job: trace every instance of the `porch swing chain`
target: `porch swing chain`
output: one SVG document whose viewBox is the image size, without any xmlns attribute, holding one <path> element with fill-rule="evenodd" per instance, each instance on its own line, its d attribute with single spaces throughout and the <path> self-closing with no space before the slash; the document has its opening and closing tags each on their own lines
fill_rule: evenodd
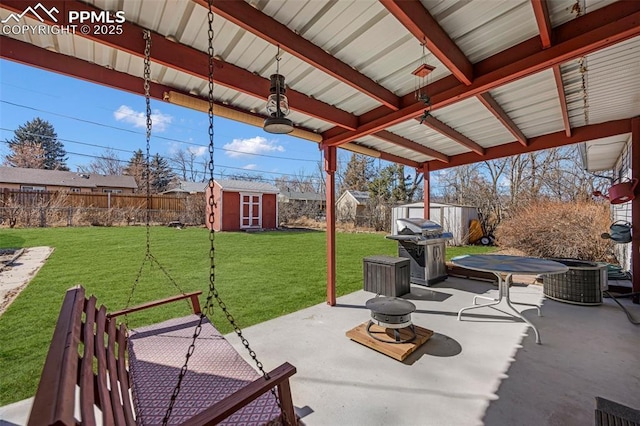
<svg viewBox="0 0 640 426">
<path fill-rule="evenodd" d="M 152 128 L 152 124 L 150 94 L 150 82 L 151 78 L 150 69 L 151 33 L 149 30 L 144 30 L 143 35 L 145 41 L 144 60 L 144 69 L 143 73 L 145 98 L 146 104 L 146 150 L 145 167 L 143 173 L 143 177 L 145 182 L 146 202 L 146 213 L 145 217 L 146 237 L 146 249 L 143 261 L 139 268 L 130 292 L 125 308 L 126 310 L 130 306 L 136 289 L 142 276 L 145 265 L 149 262 L 156 265 L 164 275 L 174 286 L 182 294 L 186 294 L 183 290 L 159 261 L 155 257 L 151 252 L 150 236 L 151 208 L 152 201 L 150 187 L 150 143 Z M 128 328 L 128 315 L 125 313 L 125 323 Z"/>
<path fill-rule="evenodd" d="M 205 306 L 200 315 L 199 321 L 194 331 L 192 341 L 189 347 L 168 407 L 162 422 L 163 425 L 167 425 L 177 398 L 180 392 L 181 385 L 188 368 L 188 362 L 194 351 L 196 342 L 202 330 L 202 324 L 206 315 L 213 319 L 214 307 L 213 300 L 214 298 L 230 324 L 253 360 L 263 377 L 267 380 L 271 378 L 264 369 L 263 364 L 258 360 L 257 355 L 251 348 L 241 329 L 221 298 L 215 284 L 215 245 L 214 212 L 215 201 L 213 192 L 214 186 L 214 57 L 213 38 L 214 40 L 213 22 L 214 18 L 212 0 L 208 0 L 208 97 L 209 107 L 208 111 L 209 125 L 209 158 L 208 167 L 209 177 L 208 216 L 210 249 L 209 254 L 210 265 L 209 274 L 209 287 Z M 276 391 L 272 387 L 271 392 L 282 414 L 284 422 L 287 425 L 287 420 Z"/>
</svg>

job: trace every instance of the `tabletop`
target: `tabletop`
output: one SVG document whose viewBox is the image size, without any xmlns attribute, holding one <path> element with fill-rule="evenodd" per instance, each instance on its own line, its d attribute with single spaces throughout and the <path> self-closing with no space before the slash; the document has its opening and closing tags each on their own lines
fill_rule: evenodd
<svg viewBox="0 0 640 426">
<path fill-rule="evenodd" d="M 515 274 L 529 275 L 530 274 L 554 274 L 567 272 L 569 270 L 567 266 L 558 262 L 545 259 L 531 257 L 504 255 L 465 255 L 452 258 L 451 262 L 455 265 L 469 269 L 486 272 L 496 273 Z"/>
</svg>

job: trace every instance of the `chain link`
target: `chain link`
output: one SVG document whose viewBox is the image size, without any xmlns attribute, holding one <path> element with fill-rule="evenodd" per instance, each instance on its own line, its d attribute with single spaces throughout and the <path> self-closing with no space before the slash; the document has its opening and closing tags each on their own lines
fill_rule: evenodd
<svg viewBox="0 0 640 426">
<path fill-rule="evenodd" d="M 163 419 L 163 425 L 167 425 L 177 398 L 180 392 L 181 385 L 188 368 L 188 362 L 195 349 L 195 344 L 201 332 L 203 323 L 206 317 L 213 318 L 214 310 L 214 299 L 246 349 L 262 375 L 266 380 L 271 379 L 258 359 L 256 353 L 252 350 L 248 341 L 244 336 L 241 329 L 221 298 L 215 284 L 215 234 L 214 225 L 215 221 L 214 210 L 216 205 L 214 195 L 214 73 L 214 58 L 215 54 L 213 46 L 214 33 L 213 26 L 214 17 L 212 4 L 212 0 L 208 0 L 208 98 L 209 106 L 208 111 L 209 127 L 208 131 L 209 139 L 209 159 L 207 167 L 209 174 L 207 213 L 207 220 L 209 231 L 209 257 L 210 263 L 208 292 L 205 305 L 193 334 L 191 343 L 186 354 L 185 361 L 179 373 L 178 381 L 171 397 L 170 403 Z M 277 393 L 272 387 L 271 392 L 281 412 L 285 425 L 287 420 Z"/>
<path fill-rule="evenodd" d="M 150 214 L 151 208 L 150 177 L 150 142 L 152 131 L 151 104 L 150 99 L 150 86 L 151 74 L 150 69 L 151 37 L 151 33 L 148 29 L 143 32 L 143 37 L 145 41 L 143 78 L 144 80 L 144 92 L 146 104 L 146 163 L 143 172 L 143 177 L 146 184 L 146 214 L 145 218 L 146 238 L 146 249 L 143 261 L 137 273 L 128 298 L 125 308 L 126 309 L 130 306 L 136 289 L 140 281 L 145 266 L 148 262 L 158 267 L 165 276 L 181 294 L 185 294 L 185 292 L 151 253 L 150 222 L 151 218 Z M 125 323 L 128 329 L 128 315 L 125 314 Z M 188 306 L 189 301 L 185 301 Z"/>
</svg>

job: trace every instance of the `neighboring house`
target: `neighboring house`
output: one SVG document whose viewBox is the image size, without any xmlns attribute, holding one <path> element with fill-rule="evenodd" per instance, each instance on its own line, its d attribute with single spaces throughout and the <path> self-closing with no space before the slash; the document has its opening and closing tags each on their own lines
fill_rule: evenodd
<svg viewBox="0 0 640 426">
<path fill-rule="evenodd" d="M 200 194 L 204 194 L 208 185 L 208 182 L 193 182 L 180 180 L 175 184 L 170 185 L 170 189 L 166 190 L 162 194 L 172 195 L 181 196 L 179 195 Z"/>
<path fill-rule="evenodd" d="M 365 211 L 369 198 L 369 192 L 348 190 L 340 196 L 336 202 L 336 215 L 338 220 L 343 221 L 353 221 L 357 223 L 361 222 L 365 215 Z"/>
<path fill-rule="evenodd" d="M 296 203 L 315 204 L 322 207 L 323 211 L 326 204 L 326 197 L 324 194 L 312 192 L 303 192 L 287 191 L 283 191 L 278 194 L 278 201 L 285 203 Z"/>
<path fill-rule="evenodd" d="M 278 194 L 278 202 L 292 205 L 294 207 L 306 212 L 313 211 L 316 213 L 324 213 L 326 210 L 326 197 L 324 194 L 313 192 L 306 192 L 284 191 Z"/>
<path fill-rule="evenodd" d="M 230 180 L 215 180 L 213 192 L 214 196 L 214 231 L 231 231 L 265 229 L 276 229 L 278 222 L 278 215 L 277 196 L 279 189 L 273 185 L 261 182 Z M 207 202 L 207 217 L 205 221 L 209 227 L 208 219 L 209 207 Z M 207 198 L 210 192 L 207 188 L 206 194 Z"/>
<path fill-rule="evenodd" d="M 97 174 L 81 173 L 66 171 L 22 168 L 12 167 L 0 167 L 0 188 L 9 190 L 49 192 L 56 191 L 66 191 L 76 193 L 104 193 L 133 194 L 138 187 L 133 176 L 105 176 Z"/>
</svg>

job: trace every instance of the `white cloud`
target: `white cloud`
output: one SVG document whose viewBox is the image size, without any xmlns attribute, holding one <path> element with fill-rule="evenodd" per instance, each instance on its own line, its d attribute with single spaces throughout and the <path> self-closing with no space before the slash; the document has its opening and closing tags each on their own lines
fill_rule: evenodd
<svg viewBox="0 0 640 426">
<path fill-rule="evenodd" d="M 258 168 L 257 164 L 248 164 L 242 167 L 242 168 L 246 170 L 254 170 Z"/>
<path fill-rule="evenodd" d="M 269 141 L 263 137 L 257 136 L 257 137 L 245 139 L 235 139 L 230 143 L 224 145 L 223 148 L 227 150 L 226 153 L 229 157 L 236 158 L 248 155 L 249 154 L 262 154 L 276 152 L 284 152 L 285 150 L 283 146 L 274 144 L 274 141 Z"/>
<path fill-rule="evenodd" d="M 132 125 L 137 128 L 146 128 L 146 113 L 136 111 L 130 107 L 122 104 L 114 113 L 114 117 L 117 121 L 121 121 Z M 152 123 L 152 129 L 158 132 L 162 132 L 166 130 L 169 124 L 173 121 L 173 117 L 167 114 L 163 114 L 158 110 L 154 110 L 151 115 Z"/>
<path fill-rule="evenodd" d="M 203 156 L 204 154 L 208 152 L 208 147 L 201 146 L 199 147 L 194 147 L 192 146 L 188 148 L 188 151 L 193 154 L 197 157 Z"/>
</svg>

